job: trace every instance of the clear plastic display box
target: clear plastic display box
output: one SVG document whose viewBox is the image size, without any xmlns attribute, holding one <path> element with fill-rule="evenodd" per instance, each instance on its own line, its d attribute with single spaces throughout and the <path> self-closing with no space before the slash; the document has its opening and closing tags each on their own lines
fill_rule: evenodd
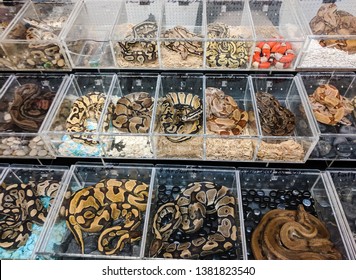
<svg viewBox="0 0 356 280">
<path fill-rule="evenodd" d="M 247 75 L 220 75 L 212 74 L 210 75 L 205 75 L 205 126 L 205 160 L 212 160 L 235 161 L 254 161 L 256 156 L 256 148 L 259 138 L 255 116 L 254 106 L 251 88 Z"/>
<path fill-rule="evenodd" d="M 152 166 L 146 165 L 134 165 L 130 166 L 120 165 L 100 165 L 79 163 L 72 166 L 68 176 L 68 182 L 57 201 L 58 203 L 50 218 L 45 234 L 41 239 L 41 243 L 36 254 L 41 259 L 135 259 L 142 258 L 143 252 L 144 229 L 147 219 L 146 209 L 150 194 L 150 188 L 152 173 Z"/>
<path fill-rule="evenodd" d="M 296 78 L 291 75 L 281 75 L 269 76 L 261 75 L 250 75 L 251 86 L 256 103 L 257 113 L 255 116 L 257 121 L 260 138 L 257 148 L 257 161 L 276 162 L 287 162 L 302 163 L 306 161 L 313 150 L 318 140 L 318 137 L 313 119 L 308 107 L 309 106 L 301 90 Z"/>
<path fill-rule="evenodd" d="M 161 74 L 160 82 L 158 86 L 158 90 L 154 116 L 153 148 L 156 158 L 178 159 L 203 159 L 204 155 L 204 97 L 204 75 L 196 73 L 189 74 L 169 73 Z"/>
<path fill-rule="evenodd" d="M 300 52 L 303 46 L 305 39 L 305 32 L 300 22 L 297 17 L 293 2 L 289 0 L 269 1 L 252 0 L 248 1 L 253 23 L 256 42 L 252 53 L 251 68 L 255 70 L 264 70 L 268 69 L 281 71 L 285 70 L 289 71 L 294 69 Z"/>
<path fill-rule="evenodd" d="M 111 102 L 110 98 L 112 90 L 118 90 L 118 87 L 116 75 L 112 73 L 99 74 L 87 73 L 86 72 L 71 74 L 62 92 L 61 97 L 58 101 L 55 108 L 46 122 L 43 129 L 43 133 L 46 137 L 47 142 L 52 148 L 56 156 L 61 157 L 99 157 L 103 155 L 104 147 L 99 138 L 99 133 L 101 130 L 106 131 L 110 125 L 110 114 L 106 114 L 106 111 Z"/>
<path fill-rule="evenodd" d="M 105 113 L 111 116 L 109 128 L 106 130 L 101 128 L 100 138 L 105 148 L 105 157 L 122 158 L 152 158 L 154 155 L 152 144 L 152 133 L 154 126 L 153 121 L 157 87 L 159 82 L 159 76 L 156 74 L 121 73 L 117 74 L 118 80 L 118 89 L 112 92 L 110 105 Z"/>
<path fill-rule="evenodd" d="M 116 65 L 120 68 L 140 68 L 144 69 L 159 68 L 160 64 L 159 59 L 159 41 L 158 43 L 159 34 L 158 30 L 160 25 L 161 11 L 162 6 L 161 1 L 151 0 L 146 1 L 122 1 L 119 15 L 115 24 L 111 38 L 115 56 Z"/>
<path fill-rule="evenodd" d="M 208 0 L 206 3 L 206 22 L 207 20 L 206 35 L 205 68 L 208 69 L 231 70 L 246 69 L 250 68 L 250 61 L 253 52 L 254 36 L 253 28 L 248 6 L 244 0 L 232 1 L 224 1 Z"/>
<path fill-rule="evenodd" d="M 12 24 L 6 31 L 3 36 L 2 45 L 6 54 L 12 63 L 16 66 L 16 70 L 42 70 L 67 71 L 71 69 L 61 40 L 62 33 L 75 7 L 75 3 L 69 1 L 65 2 L 44 2 L 37 3 L 32 1 L 28 1 L 16 18 Z"/>
<path fill-rule="evenodd" d="M 202 69 L 204 66 L 205 30 L 206 20 L 205 15 L 205 1 L 200 0 L 188 1 L 162 0 L 163 5 L 162 10 L 162 21 L 160 33 L 161 68 L 166 69 Z"/>
<path fill-rule="evenodd" d="M 243 207 L 243 225 L 246 239 L 247 253 L 248 259 L 338 259 L 350 259 L 351 253 L 341 222 L 338 218 L 338 210 L 332 203 L 333 194 L 328 191 L 327 182 L 318 170 L 288 169 L 271 169 L 241 168 L 238 172 L 239 176 L 238 180 L 242 207 Z"/>
<path fill-rule="evenodd" d="M 64 45 L 70 61 L 73 68 L 115 68 L 114 54 L 110 42 L 110 36 L 119 12 L 121 1 L 109 0 L 102 0 L 100 1 L 90 0 L 79 2 L 79 3 L 72 20 L 64 32 L 63 37 Z"/>
<path fill-rule="evenodd" d="M 309 101 L 310 107 L 319 137 L 318 142 L 310 156 L 310 159 L 337 160 L 356 160 L 356 113 L 355 109 L 356 93 L 356 75 L 352 72 L 304 72 L 297 75 L 303 89 L 303 92 Z"/>
<path fill-rule="evenodd" d="M 155 169 L 155 174 L 152 181 L 152 197 L 147 208 L 149 215 L 145 245 L 145 258 L 151 259 L 156 258 L 169 258 L 180 259 L 185 258 L 198 259 L 243 260 L 246 255 L 243 249 L 240 221 L 241 208 L 238 196 L 236 172 L 233 168 L 227 168 L 157 165 Z"/>
<path fill-rule="evenodd" d="M 322 69 L 347 70 L 355 69 L 356 65 L 356 2 L 352 0 L 324 1 L 320 0 L 299 0 L 300 11 L 300 19 L 304 22 L 308 35 L 300 57 L 301 58 L 297 66 L 297 70 L 317 69 L 324 70 Z"/>
<path fill-rule="evenodd" d="M 1 182 L 1 210 L 2 214 L 1 227 L 0 259 L 31 259 L 35 258 L 36 247 L 40 244 L 41 236 L 46 228 L 45 224 L 49 221 L 51 213 L 54 209 L 56 200 L 61 191 L 67 177 L 68 167 L 60 166 L 12 165 L 6 170 Z"/>
<path fill-rule="evenodd" d="M 355 169 L 338 169 L 340 170 L 333 169 L 329 169 L 325 173 L 330 182 L 330 191 L 334 200 L 335 205 L 340 209 L 340 220 L 344 222 L 344 231 L 345 235 L 349 238 L 350 246 L 352 253 L 352 259 L 356 259 L 356 208 L 356 173 Z"/>
<path fill-rule="evenodd" d="M 42 133 L 42 129 L 45 122 L 51 111 L 55 108 L 62 89 L 67 80 L 67 75 L 63 74 L 37 74 L 30 73 L 26 74 L 13 74 L 1 91 L 0 96 L 1 115 L 0 122 L 0 157 L 39 158 L 45 158 L 54 157 L 53 152 L 47 144 Z"/>
</svg>

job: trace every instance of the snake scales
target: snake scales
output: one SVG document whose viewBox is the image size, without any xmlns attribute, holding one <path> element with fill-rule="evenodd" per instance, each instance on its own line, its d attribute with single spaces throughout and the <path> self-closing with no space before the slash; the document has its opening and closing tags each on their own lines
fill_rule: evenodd
<svg viewBox="0 0 356 280">
<path fill-rule="evenodd" d="M 146 209 L 148 193 L 148 185 L 142 182 L 136 180 L 122 179 L 104 179 L 94 185 L 86 187 L 75 192 L 71 197 L 69 201 L 69 206 L 66 210 L 66 222 L 68 227 L 74 236 L 81 249 L 81 253 L 84 254 L 85 248 L 83 237 L 83 232 L 99 234 L 98 243 L 98 250 L 107 255 L 111 255 L 120 252 L 127 243 L 133 243 L 141 238 L 141 233 L 139 227 L 141 225 L 142 215 Z"/>
<path fill-rule="evenodd" d="M 275 209 L 266 213 L 252 234 L 251 245 L 253 253 L 256 259 L 289 259 L 293 260 L 302 259 L 308 260 L 317 259 L 341 259 L 341 253 L 335 247 L 333 243 L 329 240 L 330 236 L 328 231 L 324 224 L 319 219 L 305 211 L 303 206 L 299 205 L 297 210 L 287 210 Z"/>
<path fill-rule="evenodd" d="M 182 193 L 176 197 L 175 201 L 164 204 L 156 211 L 153 220 L 153 233 L 154 237 L 151 243 L 149 253 L 150 257 L 155 257 L 162 256 L 166 258 L 198 258 L 217 253 L 224 252 L 234 247 L 237 239 L 236 214 L 236 199 L 227 187 L 215 184 L 211 182 L 196 182 L 188 185 Z M 169 238 L 175 231 L 179 230 L 192 235 L 201 229 L 207 216 L 216 213 L 218 217 L 218 223 L 216 232 L 208 235 L 197 237 L 188 242 L 181 243 L 177 242 L 170 243 Z"/>
<path fill-rule="evenodd" d="M 18 183 L 7 185 L 4 182 L 1 186 L 0 201 L 0 247 L 7 249 L 16 249 L 26 244 L 26 243 L 32 232 L 32 224 L 43 224 L 46 218 L 48 211 L 43 205 L 39 197 L 51 197 L 50 204 L 51 205 L 56 195 L 60 185 L 58 181 L 54 180 L 46 180 L 38 183 L 31 181 L 27 184 L 23 183 Z"/>
</svg>

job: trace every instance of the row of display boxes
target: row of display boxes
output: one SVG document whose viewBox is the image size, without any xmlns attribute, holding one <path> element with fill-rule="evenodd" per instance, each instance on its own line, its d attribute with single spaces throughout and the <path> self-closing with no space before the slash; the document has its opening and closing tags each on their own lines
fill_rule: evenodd
<svg viewBox="0 0 356 280">
<path fill-rule="evenodd" d="M 69 75 L 53 74 L 15 74 L 1 77 L 2 83 L 0 98 L 1 111 L 0 118 L 0 156 L 24 158 L 69 157 L 176 159 L 264 162 L 285 162 L 302 163 L 309 159 L 344 160 L 356 160 L 355 109 L 345 106 L 346 97 L 349 105 L 355 102 L 355 73 L 324 73 L 300 73 L 296 76 L 288 75 L 279 76 L 253 75 L 213 75 L 168 73 L 164 74 L 110 73 L 103 74 L 79 73 Z M 330 85 L 338 89 L 339 101 L 330 109 L 313 99 L 321 88 L 334 93 L 324 85 Z M 327 96 L 323 90 L 320 95 L 323 99 L 335 101 L 336 96 Z M 317 119 L 311 106 L 317 106 Z"/>
<path fill-rule="evenodd" d="M 29 1 L 24 3 L 18 2 L 12 6 L 2 6 L 3 16 L 3 31 L 0 38 L 0 68 L 6 70 L 52 70 L 57 71 L 83 68 L 102 69 L 147 69 L 250 70 L 266 70 L 289 71 L 297 69 L 354 69 L 356 65 L 354 46 L 356 41 L 356 32 L 352 31 L 353 26 L 352 19 L 341 26 L 342 21 L 337 21 L 344 35 L 332 33 L 325 33 L 314 35 L 309 24 L 318 14 L 323 1 L 319 0 L 300 1 L 296 0 L 262 1 L 206 1 L 198 0 L 190 1 L 160 0 L 136 1 L 110 0 L 99 1 L 86 0 L 82 1 L 39 2 Z M 337 3 L 340 10 L 349 12 L 352 17 L 356 17 L 356 6 L 353 0 L 342 0 Z M 322 17 L 314 20 L 318 23 L 324 22 Z"/>
<path fill-rule="evenodd" d="M 310 247 L 293 249 L 294 253 L 286 253 L 285 258 L 298 259 L 303 258 L 314 259 L 319 249 L 323 252 L 318 257 L 349 259 L 356 259 L 355 226 L 355 181 L 356 171 L 352 169 L 323 171 L 298 169 L 230 168 L 169 165 L 102 165 L 78 163 L 70 167 L 54 166 L 14 165 L 1 167 L 1 212 L 7 213 L 1 221 L 0 259 L 76 259 L 80 258 L 103 259 L 128 259 L 173 257 L 178 258 L 190 257 L 205 259 L 259 259 L 257 244 L 264 243 L 251 233 L 260 230 L 260 223 L 267 222 L 262 217 L 278 212 L 279 218 L 286 219 L 285 212 L 292 218 L 301 204 L 308 215 L 319 232 L 315 241 L 296 240 L 299 244 L 307 242 Z M 11 201 L 18 193 L 16 200 L 26 210 L 16 224 L 11 223 L 11 215 L 16 213 Z M 162 249 L 155 251 L 157 240 L 181 245 L 183 249 Z M 182 214 L 183 223 L 201 224 L 195 232 L 180 223 L 178 214 Z M 204 243 L 204 239 L 218 242 L 219 249 L 214 252 L 214 246 Z M 184 209 L 188 204 L 189 210 L 191 222 L 184 219 Z M 199 203 L 203 217 L 193 210 Z M 295 220 L 311 231 L 307 223 L 302 223 L 295 216 Z M 274 256 L 274 249 L 270 253 L 264 252 L 264 256 Z M 41 199 L 35 210 L 32 202 Z M 24 196 L 19 195 L 21 191 L 26 191 Z M 315 216 L 321 222 L 314 222 Z M 289 250 L 282 248 L 280 252 Z"/>
</svg>

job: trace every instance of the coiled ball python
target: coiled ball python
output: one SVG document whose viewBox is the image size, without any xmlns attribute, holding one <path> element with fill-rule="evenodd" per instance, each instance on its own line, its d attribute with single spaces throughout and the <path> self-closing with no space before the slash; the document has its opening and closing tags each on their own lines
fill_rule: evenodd
<svg viewBox="0 0 356 280">
<path fill-rule="evenodd" d="M 229 28 L 226 24 L 220 23 L 212 23 L 208 25 L 208 35 L 209 41 L 207 43 L 206 55 L 207 63 L 209 67 L 219 67 L 232 68 L 245 67 L 248 61 L 248 49 L 245 42 L 238 41 L 237 42 L 238 38 L 231 36 Z M 210 40 L 211 39 L 218 39 L 216 40 Z"/>
<path fill-rule="evenodd" d="M 284 136 L 292 134 L 295 128 L 295 117 L 293 113 L 289 110 L 280 104 L 278 100 L 271 94 L 264 92 L 258 91 L 256 95 L 257 104 L 260 121 L 263 132 L 267 135 L 280 136 Z"/>
<path fill-rule="evenodd" d="M 177 92 L 170 92 L 162 99 L 158 107 L 159 111 L 159 123 L 161 130 L 166 134 L 195 134 L 199 132 L 202 126 L 202 118 L 203 106 L 200 97 L 191 93 Z M 176 143 L 182 142 L 190 139 L 191 136 L 184 135 L 186 136 L 165 136 L 170 141 Z"/>
<path fill-rule="evenodd" d="M 92 120 L 99 124 L 100 117 L 105 105 L 106 97 L 105 93 L 97 92 L 89 92 L 89 93 L 80 97 L 76 99 L 72 105 L 71 110 L 66 122 L 66 130 L 74 141 L 82 143 L 89 145 L 95 145 L 99 143 L 94 137 L 93 133 L 96 130 L 88 128 L 88 120 Z M 104 118 L 103 124 L 103 128 L 105 131 L 109 129 L 110 122 L 112 115 L 113 105 L 111 102 L 108 106 L 107 113 Z"/>
<path fill-rule="evenodd" d="M 354 109 L 352 102 L 347 98 L 341 95 L 336 87 L 329 84 L 319 85 L 312 95 L 308 96 L 310 103 L 312 107 L 315 118 L 320 122 L 325 124 L 334 126 L 340 123 L 346 125 L 351 125 L 352 123 L 347 117 Z"/>
<path fill-rule="evenodd" d="M 154 237 L 151 243 L 149 253 L 150 257 L 156 257 L 161 255 L 166 258 L 198 258 L 217 253 L 221 253 L 233 248 L 237 239 L 236 213 L 235 209 L 236 205 L 236 199 L 227 187 L 210 182 L 196 182 L 188 185 L 186 189 L 178 196 L 175 201 L 164 204 L 158 209 L 153 219 L 153 233 Z M 180 230 L 188 234 L 193 234 L 201 229 L 207 216 L 217 212 L 218 220 L 217 232 L 196 238 L 189 242 L 180 243 L 178 242 L 169 243 L 168 240 L 176 230 Z"/>
<path fill-rule="evenodd" d="M 83 238 L 83 232 L 94 233 L 99 233 L 98 246 L 98 250 L 107 255 L 111 255 L 120 252 L 124 247 L 126 243 L 132 243 L 142 238 L 138 227 L 141 225 L 142 215 L 146 209 L 148 193 L 148 185 L 140 181 L 127 179 L 104 179 L 94 185 L 86 187 L 75 192 L 71 197 L 69 201 L 69 206 L 66 210 L 66 224 L 74 236 L 81 249 L 81 253 L 84 254 L 85 246 Z"/>
<path fill-rule="evenodd" d="M 121 131 L 125 132 L 136 133 L 147 133 L 149 130 L 151 121 L 153 105 L 154 100 L 149 93 L 145 92 L 135 92 L 124 96 L 120 98 L 117 102 L 115 109 L 113 113 L 112 122 L 115 127 Z"/>
<path fill-rule="evenodd" d="M 240 135 L 247 124 L 248 120 L 248 114 L 246 111 L 239 109 L 235 100 L 231 96 L 227 95 L 221 90 L 217 88 L 211 87 L 207 87 L 205 92 L 207 108 L 207 126 L 209 130 L 216 133 L 220 135 Z"/>
<path fill-rule="evenodd" d="M 54 98 L 55 94 L 54 92 L 42 92 L 40 88 L 37 84 L 28 83 L 20 86 L 15 90 L 14 95 L 14 99 L 9 109 L 9 112 L 11 116 L 13 123 L 20 128 L 26 131 L 34 132 L 38 131 L 49 109 Z"/>
<path fill-rule="evenodd" d="M 50 197 L 50 204 L 51 206 L 60 186 L 59 181 L 53 180 L 46 180 L 38 183 L 31 181 L 27 184 L 23 183 L 18 183 L 7 185 L 4 182 L 1 186 L 0 201 L 0 247 L 8 250 L 16 249 L 26 244 L 26 243 L 32 232 L 32 224 L 35 223 L 40 225 L 44 223 L 49 209 L 45 208 L 40 200 L 40 197 Z"/>
<path fill-rule="evenodd" d="M 336 249 L 334 244 L 330 240 L 330 235 L 326 227 L 319 219 L 305 211 L 303 205 L 299 205 L 297 210 L 287 210 L 275 209 L 266 213 L 252 234 L 251 247 L 255 258 L 259 260 L 268 259 L 300 260 L 325 259 L 342 259 L 341 253 Z"/>
</svg>

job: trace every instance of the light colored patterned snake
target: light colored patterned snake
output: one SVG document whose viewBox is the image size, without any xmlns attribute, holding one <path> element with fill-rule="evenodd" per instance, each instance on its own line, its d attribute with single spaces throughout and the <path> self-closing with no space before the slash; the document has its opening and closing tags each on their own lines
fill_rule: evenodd
<svg viewBox="0 0 356 280">
<path fill-rule="evenodd" d="M 266 213 L 252 234 L 251 247 L 255 258 L 259 260 L 272 259 L 296 260 L 329 259 L 342 259 L 341 253 L 335 247 L 333 243 L 329 240 L 330 235 L 326 227 L 319 219 L 305 211 L 303 206 L 299 205 L 297 210 L 287 210 L 275 209 Z"/>
<path fill-rule="evenodd" d="M 284 136 L 292 134 L 295 128 L 295 117 L 293 113 L 289 110 L 281 105 L 277 99 L 271 94 L 264 92 L 260 91 L 256 93 L 257 104 L 261 125 L 263 132 L 267 135 L 280 136 Z"/>
<path fill-rule="evenodd" d="M 124 96 L 119 99 L 116 105 L 115 111 L 113 113 L 112 122 L 115 127 L 121 131 L 125 132 L 136 133 L 147 133 L 149 130 L 151 121 L 153 105 L 154 100 L 149 93 L 145 92 L 135 92 Z"/>
<path fill-rule="evenodd" d="M 32 232 L 32 224 L 43 224 L 46 218 L 48 210 L 45 208 L 40 200 L 40 197 L 50 197 L 50 205 L 51 205 L 56 195 L 60 185 L 58 181 L 52 180 L 47 180 L 37 183 L 31 181 L 27 184 L 23 183 L 18 183 L 7 185 L 4 182 L 1 186 L 0 201 L 0 247 L 6 249 L 16 249 L 26 244 L 26 243 Z"/>
<path fill-rule="evenodd" d="M 89 145 L 94 145 L 99 144 L 97 140 L 93 139 L 93 135 L 92 132 L 96 130 L 94 129 L 87 128 L 89 119 L 93 120 L 98 123 L 100 119 L 101 114 L 103 110 L 106 99 L 106 94 L 99 92 L 91 92 L 78 98 L 73 104 L 69 115 L 66 122 L 66 130 L 70 133 L 70 137 L 75 141 Z M 103 129 L 106 131 L 109 127 L 110 122 L 112 115 L 113 105 L 109 104 L 107 112 L 103 124 Z"/>
<path fill-rule="evenodd" d="M 319 86 L 313 93 L 312 95 L 308 96 L 310 103 L 312 107 L 315 118 L 320 122 L 329 125 L 336 125 L 340 123 L 346 125 L 352 125 L 351 121 L 346 117 L 355 109 L 352 103 L 347 97 L 341 96 L 338 90 L 335 86 L 329 84 L 325 84 Z"/>
<path fill-rule="evenodd" d="M 177 92 L 169 92 L 162 100 L 158 107 L 159 109 L 159 118 L 161 131 L 166 134 L 195 134 L 200 131 L 203 123 L 202 118 L 203 107 L 202 102 L 198 95 L 194 95 L 191 93 Z M 170 141 L 176 143 L 182 142 L 190 139 L 192 136 L 165 136 Z"/>
<path fill-rule="evenodd" d="M 141 225 L 142 215 L 146 209 L 148 193 L 148 185 L 142 182 L 136 180 L 122 179 L 105 179 L 92 186 L 86 187 L 75 192 L 71 197 L 69 201 L 69 206 L 66 210 L 66 222 L 68 227 L 74 236 L 81 249 L 81 253 L 84 254 L 85 246 L 83 238 L 83 232 L 94 233 L 99 233 L 98 246 L 98 250 L 107 255 L 111 255 L 120 252 L 127 243 L 133 243 L 141 238 L 139 227 Z"/>
<path fill-rule="evenodd" d="M 54 92 L 42 92 L 40 88 L 37 84 L 27 83 L 17 88 L 14 93 L 14 99 L 9 109 L 9 112 L 11 116 L 13 123 L 19 127 L 27 131 L 33 132 L 37 132 L 39 129 L 51 105 L 54 98 L 55 94 Z"/>
<path fill-rule="evenodd" d="M 236 199 L 227 187 L 215 184 L 211 182 L 196 182 L 188 185 L 186 189 L 176 198 L 175 202 L 169 202 L 161 206 L 157 211 L 153 220 L 153 230 L 154 238 L 151 243 L 149 254 L 153 258 L 161 255 L 166 258 L 198 258 L 217 253 L 224 252 L 234 247 L 237 238 L 236 215 Z M 169 243 L 168 240 L 173 233 L 178 229 L 188 234 L 193 234 L 201 229 L 207 216 L 212 213 L 216 213 L 218 217 L 218 224 L 216 232 L 205 236 L 198 237 L 189 242 L 180 243 L 178 242 Z M 162 222 L 165 218 L 169 222 Z"/>
<path fill-rule="evenodd" d="M 216 40 L 209 40 L 207 43 L 206 55 L 207 63 L 209 67 L 219 67 L 232 68 L 245 67 L 248 60 L 248 50 L 245 42 L 237 42 L 238 38 L 231 36 L 229 28 L 226 24 L 220 23 L 212 23 L 208 25 L 208 39 L 218 39 Z"/>
<path fill-rule="evenodd" d="M 207 126 L 209 130 L 216 133 L 220 135 L 237 135 L 241 134 L 246 125 L 248 121 L 248 114 L 246 111 L 239 109 L 237 103 L 231 96 L 227 95 L 221 90 L 217 88 L 211 87 L 207 87 L 205 92 L 207 109 Z"/>
</svg>

